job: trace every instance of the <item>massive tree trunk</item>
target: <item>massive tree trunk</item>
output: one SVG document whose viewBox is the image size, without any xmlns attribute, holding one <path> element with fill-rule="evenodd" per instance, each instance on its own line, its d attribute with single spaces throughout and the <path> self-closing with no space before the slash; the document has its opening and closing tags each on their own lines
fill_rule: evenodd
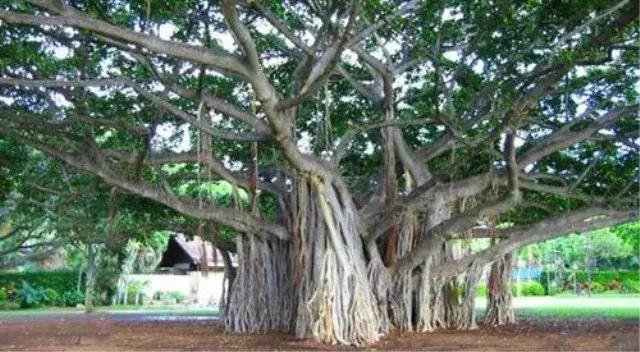
<svg viewBox="0 0 640 352">
<path fill-rule="evenodd" d="M 493 262 L 488 280 L 487 289 L 488 298 L 487 309 L 484 320 L 485 324 L 495 326 L 511 324 L 515 324 L 516 322 L 512 304 L 512 295 L 510 287 L 515 259 L 515 250 Z"/>
<path fill-rule="evenodd" d="M 295 332 L 299 338 L 311 338 L 326 343 L 338 343 L 363 346 L 377 341 L 384 326 L 384 322 L 373 290 L 367 279 L 367 265 L 358 231 L 356 209 L 349 194 L 342 192 L 334 185 L 318 179 L 301 178 L 296 182 L 294 226 L 298 231 L 302 262 L 302 267 L 295 268 L 299 276 L 297 284 L 297 294 L 298 302 Z"/>
<path fill-rule="evenodd" d="M 326 343 L 338 343 L 363 346 L 377 341 L 385 327 L 383 314 L 367 277 L 367 264 L 357 227 L 356 210 L 349 195 L 340 193 L 334 185 L 300 177 L 296 182 L 291 204 L 292 213 L 292 241 L 265 240 L 252 235 L 242 235 L 237 239 L 238 269 L 225 319 L 227 329 L 236 332 L 252 332 L 278 330 L 295 332 L 299 338 L 311 338 Z"/>
</svg>

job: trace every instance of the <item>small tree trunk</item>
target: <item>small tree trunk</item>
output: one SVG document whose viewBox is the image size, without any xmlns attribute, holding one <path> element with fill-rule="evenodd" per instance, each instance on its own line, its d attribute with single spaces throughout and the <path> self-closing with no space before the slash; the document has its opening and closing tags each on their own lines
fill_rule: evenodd
<svg viewBox="0 0 640 352">
<path fill-rule="evenodd" d="M 85 295 L 85 313 L 91 313 L 94 309 L 93 305 L 94 301 L 96 276 L 95 269 L 95 258 L 96 254 L 95 251 L 94 244 L 90 243 L 87 246 L 87 263 L 86 272 Z"/>
<path fill-rule="evenodd" d="M 512 302 L 513 300 L 510 285 L 516 256 L 514 252 L 510 252 L 503 257 L 496 260 L 492 265 L 487 285 L 488 295 L 488 303 L 484 321 L 486 325 L 498 326 L 516 323 Z"/>
<path fill-rule="evenodd" d="M 231 300 L 232 290 L 235 281 L 236 275 L 236 269 L 233 265 L 229 251 L 225 250 L 220 250 L 222 257 L 224 265 L 224 271 L 223 286 L 220 301 L 220 311 L 222 316 L 226 316 L 226 312 Z"/>
</svg>

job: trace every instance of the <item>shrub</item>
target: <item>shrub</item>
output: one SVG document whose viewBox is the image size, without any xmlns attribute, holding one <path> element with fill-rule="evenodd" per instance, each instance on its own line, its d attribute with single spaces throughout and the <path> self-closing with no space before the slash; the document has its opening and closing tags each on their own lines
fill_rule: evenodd
<svg viewBox="0 0 640 352">
<path fill-rule="evenodd" d="M 1 287 L 0 290 L 0 309 L 4 309 L 6 305 L 7 297 L 6 289 L 3 287 Z"/>
<path fill-rule="evenodd" d="M 174 292 L 170 292 L 171 296 L 175 299 L 176 303 L 183 303 L 185 298 L 184 294 L 181 294 L 183 293 L 176 291 L 172 291 Z"/>
<path fill-rule="evenodd" d="M 606 287 L 606 290 L 611 291 L 616 291 L 620 290 L 621 286 L 621 284 L 620 282 L 616 280 L 611 280 L 613 281 L 608 282 L 605 287 Z"/>
<path fill-rule="evenodd" d="M 592 293 L 596 294 L 605 292 L 605 287 L 601 284 L 598 282 L 593 282 L 591 285 L 590 289 Z"/>
<path fill-rule="evenodd" d="M 545 294 L 545 290 L 541 283 L 537 281 L 533 281 L 529 282 L 526 282 L 522 283 L 521 294 L 524 296 L 544 296 Z"/>
<path fill-rule="evenodd" d="M 79 304 L 83 304 L 85 299 L 84 293 L 73 290 L 74 291 L 67 291 L 62 293 L 61 298 L 61 304 L 65 306 L 72 307 L 73 307 Z"/>
<path fill-rule="evenodd" d="M 25 281 L 32 287 L 50 288 L 59 293 L 69 291 L 73 291 L 77 289 L 78 272 L 71 270 L 55 270 L 53 271 L 39 271 L 17 272 L 4 272 L 0 273 L 0 287 L 21 287 L 22 281 Z M 15 293 L 17 294 L 17 289 Z"/>
<path fill-rule="evenodd" d="M 591 282 L 593 283 L 597 282 L 610 290 L 615 290 L 619 289 L 619 286 L 610 286 L 610 284 L 620 283 L 626 280 L 639 281 L 640 279 L 640 275 L 638 271 L 619 271 L 608 270 L 604 271 L 591 271 Z M 585 270 L 576 271 L 576 280 L 580 285 L 588 282 L 589 275 Z M 564 281 L 563 286 L 567 288 L 573 287 L 573 280 L 571 279 L 572 271 L 567 270 L 563 275 Z M 557 273 L 553 272 L 551 273 L 545 271 L 541 273 L 540 281 L 546 289 L 547 278 L 550 274 L 551 281 L 557 277 Z"/>
<path fill-rule="evenodd" d="M 640 293 L 640 281 L 632 280 L 624 280 L 621 285 L 620 290 L 621 293 Z"/>
<path fill-rule="evenodd" d="M 62 302 L 60 294 L 55 290 L 51 288 L 47 288 L 42 291 L 44 295 L 44 304 L 50 306 L 57 306 L 62 305 Z"/>
<path fill-rule="evenodd" d="M 46 301 L 46 297 L 45 290 L 38 288 L 33 287 L 23 280 L 21 288 L 18 293 L 21 308 L 27 308 L 38 307 L 44 305 Z"/>
</svg>

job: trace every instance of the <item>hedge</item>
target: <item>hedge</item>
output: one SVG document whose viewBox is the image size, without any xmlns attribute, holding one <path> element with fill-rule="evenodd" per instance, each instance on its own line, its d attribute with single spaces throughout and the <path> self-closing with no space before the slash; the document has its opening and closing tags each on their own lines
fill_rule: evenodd
<svg viewBox="0 0 640 352">
<path fill-rule="evenodd" d="M 536 281 L 522 281 L 521 284 L 521 296 L 545 296 L 545 290 L 543 286 L 540 282 Z M 487 288 L 486 283 L 482 282 L 476 286 L 476 297 L 487 297 Z M 514 280 L 511 284 L 511 290 L 513 296 L 517 296 L 517 284 Z"/>
<path fill-rule="evenodd" d="M 619 283 L 626 282 L 636 282 L 640 281 L 640 272 L 636 271 L 591 271 L 591 282 L 596 283 L 606 288 L 608 284 L 614 281 Z M 576 271 L 577 281 L 580 285 L 588 282 L 588 271 L 581 270 Z M 573 272 L 572 270 L 567 270 L 562 274 L 565 281 L 565 285 L 568 286 L 574 282 L 571 276 Z M 544 287 L 546 292 L 548 293 L 547 280 L 547 276 L 550 272 L 542 272 L 539 280 Z M 550 279 L 554 280 L 557 276 L 557 272 L 552 272 Z"/>
<path fill-rule="evenodd" d="M 71 270 L 56 270 L 54 271 L 42 271 L 20 272 L 0 272 L 0 288 L 4 287 L 7 288 L 12 287 L 17 290 L 21 288 L 23 279 L 32 287 L 48 289 L 52 289 L 61 294 L 67 292 L 76 291 L 77 288 L 78 272 Z"/>
</svg>

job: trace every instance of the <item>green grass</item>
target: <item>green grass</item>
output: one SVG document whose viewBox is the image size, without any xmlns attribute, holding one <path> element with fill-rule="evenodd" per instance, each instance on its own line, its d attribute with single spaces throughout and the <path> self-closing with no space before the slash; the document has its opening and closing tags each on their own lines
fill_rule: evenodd
<svg viewBox="0 0 640 352">
<path fill-rule="evenodd" d="M 617 291 L 607 291 L 605 292 L 591 295 L 592 298 L 640 298 L 640 294 L 634 293 L 635 294 L 627 293 L 620 293 Z M 575 291 L 567 290 L 569 291 L 564 291 L 553 295 L 553 297 L 567 298 L 587 297 L 586 294 L 581 296 L 576 296 Z"/>
<path fill-rule="evenodd" d="M 96 307 L 95 313 L 118 314 L 133 314 L 156 315 L 181 316 L 216 316 L 220 313 L 215 309 L 210 309 L 198 308 L 188 309 L 183 306 L 145 306 L 131 306 L 117 305 L 115 306 L 108 306 Z M 41 307 L 37 308 L 6 310 L 0 310 L 0 319 L 16 317 L 35 317 L 51 315 L 71 315 L 84 313 L 83 308 L 67 307 Z"/>
<path fill-rule="evenodd" d="M 516 315 L 520 317 L 546 318 L 557 319 L 576 319 L 580 320 L 584 319 L 601 318 L 607 318 L 631 320 L 636 320 L 640 319 L 640 309 L 631 307 L 627 308 L 619 307 L 608 308 L 600 307 L 541 307 L 539 308 L 519 308 L 515 310 Z"/>
<path fill-rule="evenodd" d="M 640 295 L 636 294 L 621 294 L 616 292 L 614 293 L 606 293 L 590 296 L 577 296 L 573 293 L 554 296 L 530 297 L 514 297 L 514 303 L 515 311 L 518 316 L 527 317 L 558 319 L 579 319 L 602 318 L 629 319 L 640 320 Z M 486 304 L 486 299 L 482 298 L 476 300 L 476 306 L 479 312 L 483 312 Z"/>
</svg>

